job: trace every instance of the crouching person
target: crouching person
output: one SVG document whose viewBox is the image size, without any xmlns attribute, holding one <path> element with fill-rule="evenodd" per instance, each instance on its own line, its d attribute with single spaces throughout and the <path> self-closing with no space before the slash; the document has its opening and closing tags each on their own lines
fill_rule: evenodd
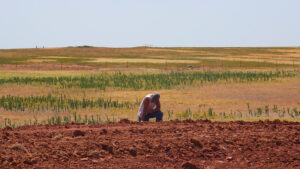
<svg viewBox="0 0 300 169">
<path fill-rule="evenodd" d="M 161 112 L 160 107 L 160 103 L 159 98 L 160 100 L 160 94 L 156 93 L 152 94 L 150 94 L 146 95 L 146 96 L 142 101 L 139 108 L 138 114 L 138 118 L 139 122 L 145 121 L 149 121 L 150 118 L 156 118 L 156 122 L 162 121 L 163 117 L 163 112 Z"/>
</svg>

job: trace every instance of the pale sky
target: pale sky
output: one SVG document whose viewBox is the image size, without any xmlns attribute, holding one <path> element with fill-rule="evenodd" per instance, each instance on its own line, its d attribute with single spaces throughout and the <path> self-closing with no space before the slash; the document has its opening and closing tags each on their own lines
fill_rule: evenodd
<svg viewBox="0 0 300 169">
<path fill-rule="evenodd" d="M 180 46 L 184 47 L 188 46 L 193 47 L 214 47 L 227 46 L 231 47 L 244 46 L 300 46 L 300 0 L 0 0 L 0 48 L 31 48 L 36 46 L 55 47 L 85 45 L 109 47 L 128 47 L 148 45 L 165 47 Z"/>
</svg>

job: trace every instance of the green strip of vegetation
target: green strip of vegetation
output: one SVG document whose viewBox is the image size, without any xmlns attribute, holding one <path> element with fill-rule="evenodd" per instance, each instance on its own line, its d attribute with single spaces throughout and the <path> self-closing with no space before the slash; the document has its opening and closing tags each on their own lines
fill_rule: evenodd
<svg viewBox="0 0 300 169">
<path fill-rule="evenodd" d="M 262 107 L 264 108 L 259 107 L 255 109 L 251 109 L 248 103 L 248 114 L 237 111 L 228 113 L 224 112 L 216 113 L 211 107 L 206 111 L 199 111 L 193 112 L 189 109 L 183 112 L 175 113 L 172 111 L 166 111 L 164 120 L 168 121 L 177 119 L 180 120 L 185 120 L 189 119 L 194 120 L 198 120 L 202 119 L 202 120 L 225 121 L 235 121 L 237 120 L 252 121 L 276 119 L 296 121 L 299 121 L 300 111 L 296 108 L 290 109 L 289 107 L 280 109 L 275 105 L 271 108 L 268 106 Z M 101 118 L 100 114 L 90 115 L 91 116 L 86 115 L 82 116 L 77 114 L 77 112 L 73 112 L 72 114 L 64 116 L 58 116 L 48 117 L 48 119 L 40 121 L 36 118 L 32 120 L 22 122 L 13 122 L 10 118 L 5 118 L 4 121 L 0 121 L 0 128 L 8 126 L 12 128 L 29 125 L 46 125 L 44 124 L 53 125 L 57 124 L 60 125 L 71 123 L 94 124 L 103 123 L 117 122 L 118 119 L 114 116 L 110 116 L 104 113 L 102 113 L 106 116 Z"/>
<path fill-rule="evenodd" d="M 27 97 L 11 96 L 9 95 L 0 97 L 0 105 L 4 110 L 13 111 L 23 111 L 27 110 L 32 111 L 46 111 L 48 110 L 57 112 L 75 110 L 79 109 L 96 108 L 102 108 L 106 109 L 111 108 L 133 108 L 139 104 L 138 102 L 134 103 L 126 102 L 118 102 L 118 100 L 114 101 L 110 99 L 106 100 L 102 98 L 99 98 L 95 100 L 83 98 L 82 100 L 77 100 L 68 98 L 65 96 L 58 97 L 54 97 L 49 94 L 48 96 L 33 96 Z"/>
<path fill-rule="evenodd" d="M 223 82 L 234 82 L 241 83 L 246 82 L 269 81 L 279 78 L 293 77 L 300 73 L 298 71 L 270 71 L 266 72 L 182 72 L 160 73 L 145 73 L 141 74 L 125 73 L 117 72 L 119 73 L 100 73 L 99 75 L 85 76 L 71 76 L 49 77 L 18 77 L 0 78 L 0 84 L 34 84 L 57 85 L 63 88 L 70 88 L 74 87 L 85 88 L 97 88 L 105 90 L 107 88 L 132 89 L 138 90 L 143 89 L 147 90 L 158 89 L 170 89 L 176 86 L 183 85 L 188 85 L 208 83 Z"/>
<path fill-rule="evenodd" d="M 177 119 L 181 120 L 190 119 L 200 119 L 221 120 L 234 120 L 238 119 L 241 120 L 252 119 L 261 118 L 265 118 L 267 119 L 272 117 L 275 118 L 279 118 L 283 119 L 286 118 L 299 119 L 300 115 L 300 110 L 298 110 L 295 106 L 294 108 L 284 107 L 280 109 L 277 105 L 273 105 L 273 107 L 271 107 L 267 105 L 263 107 L 251 108 L 249 104 L 247 104 L 248 110 L 248 112 L 242 112 L 239 110 L 232 112 L 228 113 L 224 112 L 220 112 L 218 113 L 213 110 L 213 108 L 208 108 L 208 110 L 191 111 L 189 108 L 185 111 L 183 112 L 175 113 L 172 111 L 168 110 L 165 116 L 167 120 Z"/>
</svg>

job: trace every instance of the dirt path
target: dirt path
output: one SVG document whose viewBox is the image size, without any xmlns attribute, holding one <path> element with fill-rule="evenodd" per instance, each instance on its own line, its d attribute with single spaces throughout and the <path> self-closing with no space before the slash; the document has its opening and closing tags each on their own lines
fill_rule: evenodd
<svg viewBox="0 0 300 169">
<path fill-rule="evenodd" d="M 123 122 L 109 124 L 83 125 L 79 124 L 32 126 L 18 128 L 13 130 L 9 129 L 4 129 L 0 130 L 0 168 L 191 168 L 195 167 L 200 168 L 300 168 L 300 123 L 284 122 L 277 121 L 273 122 L 232 122 L 228 123 L 204 121 L 185 121 L 181 122 L 177 121 L 158 123 L 133 123 L 123 120 Z"/>
</svg>

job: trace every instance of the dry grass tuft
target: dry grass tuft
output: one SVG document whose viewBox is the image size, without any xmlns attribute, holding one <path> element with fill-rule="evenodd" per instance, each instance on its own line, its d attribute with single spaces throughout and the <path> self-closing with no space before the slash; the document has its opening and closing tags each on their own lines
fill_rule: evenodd
<svg viewBox="0 0 300 169">
<path fill-rule="evenodd" d="M 56 136 L 55 134 L 54 139 L 57 139 L 58 140 L 63 138 L 63 135 L 59 134 L 57 135 Z"/>
</svg>

